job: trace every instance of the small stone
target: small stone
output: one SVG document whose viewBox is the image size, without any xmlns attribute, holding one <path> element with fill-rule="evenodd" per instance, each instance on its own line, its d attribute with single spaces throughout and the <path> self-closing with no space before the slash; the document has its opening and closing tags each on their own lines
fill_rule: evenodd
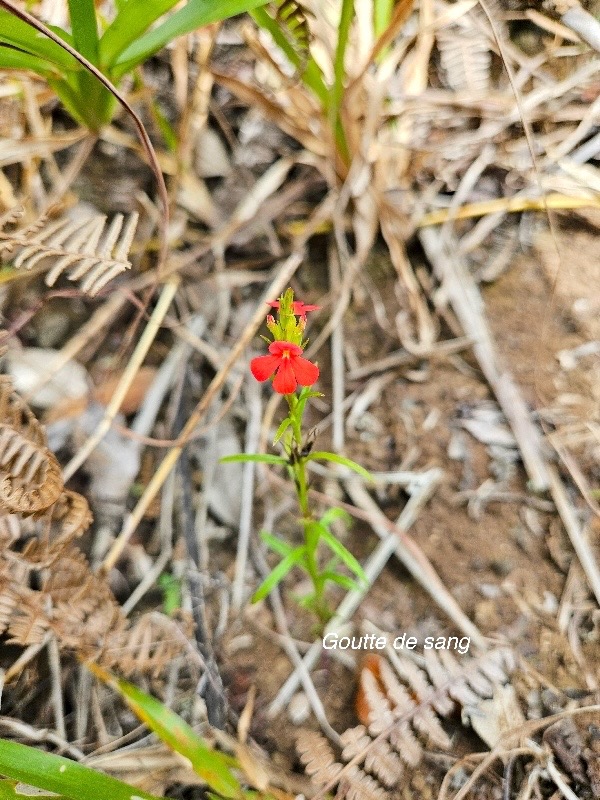
<svg viewBox="0 0 600 800">
<path fill-rule="evenodd" d="M 297 692 L 292 698 L 288 706 L 288 716 L 293 725 L 297 725 L 297 726 L 302 724 L 310 717 L 310 706 L 307 698 L 304 692 Z"/>
</svg>

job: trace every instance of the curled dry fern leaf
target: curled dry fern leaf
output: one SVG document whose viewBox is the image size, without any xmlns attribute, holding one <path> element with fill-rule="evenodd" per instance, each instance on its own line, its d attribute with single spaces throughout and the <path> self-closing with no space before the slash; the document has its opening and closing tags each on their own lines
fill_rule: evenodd
<svg viewBox="0 0 600 800">
<path fill-rule="evenodd" d="M 106 217 L 99 215 L 66 216 L 53 221 L 43 217 L 24 227 L 16 227 L 24 212 L 19 208 L 11 210 L 0 217 L 0 254 L 10 255 L 13 268 L 31 269 L 39 263 L 47 260 L 51 262 L 44 280 L 48 286 L 53 286 L 61 274 L 68 270 L 68 280 L 79 282 L 81 290 L 93 297 L 115 276 L 131 267 L 128 257 L 137 226 L 138 214 L 132 214 L 126 219 L 120 214 L 115 216 L 108 227 Z M 10 232 L 5 231 L 6 227 L 14 227 Z"/>
<path fill-rule="evenodd" d="M 11 380 L 4 376 L 0 376 L 0 509 L 5 512 L 27 515 L 41 513 L 55 503 L 63 489 L 63 484 L 60 466 L 54 456 L 47 447 L 45 434 L 42 427 L 28 407 L 13 390 Z"/>
<path fill-rule="evenodd" d="M 441 29 L 437 31 L 436 36 L 443 76 L 447 85 L 455 91 L 466 91 L 480 95 L 489 90 L 491 82 L 491 47 L 489 39 L 470 17 L 466 16 L 451 27 Z"/>
<path fill-rule="evenodd" d="M 311 38 L 311 34 L 307 18 L 308 12 L 304 6 L 295 0 L 274 0 L 268 5 L 280 29 L 286 37 L 299 59 L 298 71 L 300 75 L 304 72 L 310 53 L 309 49 Z"/>
<path fill-rule="evenodd" d="M 448 651 L 427 651 L 424 670 L 408 659 L 392 653 L 389 661 L 380 656 L 370 657 L 361 673 L 357 706 L 363 724 L 345 731 L 341 736 L 342 750 L 338 760 L 329 744 L 320 734 L 303 730 L 297 740 L 297 749 L 306 771 L 322 794 L 337 786 L 336 800 L 383 800 L 396 795 L 406 767 L 417 767 L 423 756 L 423 740 L 440 749 L 450 749 L 451 742 L 439 719 L 449 714 L 457 703 L 472 708 L 493 696 L 499 684 L 504 683 L 513 667 L 511 650 L 499 649 L 475 659 L 467 658 L 459 662 Z"/>
</svg>

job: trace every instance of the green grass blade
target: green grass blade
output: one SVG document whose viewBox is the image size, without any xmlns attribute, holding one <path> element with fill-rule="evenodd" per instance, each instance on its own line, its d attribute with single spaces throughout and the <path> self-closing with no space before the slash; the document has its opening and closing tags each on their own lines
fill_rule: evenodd
<svg viewBox="0 0 600 800">
<path fill-rule="evenodd" d="M 5 69 L 29 70 L 47 79 L 51 77 L 60 78 L 61 74 L 58 68 L 50 62 L 28 52 L 6 45 L 0 44 L 0 68 Z"/>
<path fill-rule="evenodd" d="M 252 462 L 287 465 L 288 461 L 284 457 L 268 454 L 245 454 L 241 453 L 228 456 L 225 456 L 220 459 L 220 463 Z"/>
<path fill-rule="evenodd" d="M 102 773 L 97 772 L 74 761 L 15 742 L 0 739 L 0 774 L 33 786 L 56 793 L 70 800 L 131 800 L 136 797 L 142 800 L 157 800 L 157 797 Z"/>
<path fill-rule="evenodd" d="M 168 747 L 189 759 L 195 771 L 207 784 L 211 789 L 226 798 L 241 798 L 243 793 L 239 782 L 232 771 L 232 767 L 238 767 L 236 760 L 227 755 L 212 749 L 181 717 L 155 698 L 147 694 L 131 683 L 114 677 L 98 666 L 90 663 L 88 667 L 96 676 L 120 693 L 136 716 L 150 728 Z M 107 799 L 114 800 L 110 795 L 106 795 Z"/>
<path fill-rule="evenodd" d="M 344 93 L 344 80 L 346 76 L 345 67 L 345 56 L 351 27 L 354 16 L 354 0 L 342 0 L 342 4 L 338 35 L 338 39 L 334 61 L 334 82 L 331 92 L 331 101 L 329 107 L 330 120 L 340 155 L 347 164 L 350 160 L 350 156 L 341 115 L 341 111 Z"/>
<path fill-rule="evenodd" d="M 311 453 L 306 459 L 307 461 L 312 460 L 324 460 L 348 467 L 360 475 L 368 481 L 372 482 L 372 477 L 369 472 L 360 465 L 348 458 L 333 453 L 320 451 Z"/>
<path fill-rule="evenodd" d="M 51 62 L 63 70 L 77 70 L 82 69 L 76 59 L 54 42 L 37 32 L 24 22 L 3 9 L 0 9 L 0 43 L 6 43 Z M 68 39 L 67 34 L 59 28 L 52 29 L 60 36 Z"/>
<path fill-rule="evenodd" d="M 100 43 L 100 59 L 102 64 L 110 70 L 124 50 L 139 39 L 150 27 L 156 21 L 176 5 L 177 0 L 129 0 L 126 4 L 122 5 L 113 21 L 103 34 Z"/>
<path fill-rule="evenodd" d="M 80 54 L 95 66 L 99 66 L 99 47 L 98 28 L 95 10 L 94 0 L 68 0 L 72 28 L 73 44 Z M 89 124 L 94 130 L 109 122 L 114 110 L 114 105 L 111 93 L 87 70 L 82 69 L 77 74 L 79 100 L 78 105 L 80 109 L 88 109 L 88 113 L 80 115 L 89 117 Z"/>
<path fill-rule="evenodd" d="M 114 76 L 119 77 L 144 61 L 174 39 L 215 21 L 220 21 L 257 7 L 265 2 L 265 0 L 189 0 L 186 4 L 153 29 L 135 39 L 111 64 Z M 133 7 L 143 7 L 148 0 L 130 1 L 126 9 Z M 104 59 L 105 54 L 101 44 L 101 51 Z"/>
<path fill-rule="evenodd" d="M 97 28 L 97 23 L 95 11 L 94 0 L 68 0 L 69 9 L 74 47 L 89 61 L 96 66 L 98 65 L 99 43 Z"/>
<path fill-rule="evenodd" d="M 376 39 L 386 30 L 390 23 L 393 11 L 394 4 L 394 0 L 375 0 L 373 8 L 373 13 L 374 33 Z"/>
</svg>

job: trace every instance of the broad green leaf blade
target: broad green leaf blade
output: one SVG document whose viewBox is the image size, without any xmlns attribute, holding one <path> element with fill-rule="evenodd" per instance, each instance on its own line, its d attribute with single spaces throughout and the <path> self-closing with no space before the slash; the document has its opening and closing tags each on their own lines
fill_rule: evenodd
<svg viewBox="0 0 600 800">
<path fill-rule="evenodd" d="M 334 535 L 327 529 L 323 527 L 321 538 L 338 558 L 362 581 L 368 583 L 367 577 L 362 567 L 355 557 L 348 551 L 342 543 L 338 541 Z"/>
<path fill-rule="evenodd" d="M 303 559 L 305 550 L 304 546 L 299 546 L 286 556 L 272 571 L 255 592 L 252 598 L 252 602 L 255 603 L 265 598 L 272 590 L 296 564 L 300 563 Z"/>
<path fill-rule="evenodd" d="M 120 54 L 148 30 L 152 24 L 176 5 L 179 0 L 130 0 L 120 8 L 114 20 L 104 33 L 100 42 L 100 55 L 101 63 L 109 69 L 113 66 Z"/>
<path fill-rule="evenodd" d="M 132 800 L 137 797 L 141 800 L 158 800 L 157 797 L 102 773 L 97 772 L 74 761 L 15 742 L 0 739 L 0 774 L 27 784 L 54 792 L 71 800 Z"/>
<path fill-rule="evenodd" d="M 50 62 L 33 54 L 0 43 L 0 68 L 5 69 L 15 69 L 32 71 L 41 76 L 47 79 L 51 77 L 60 78 L 61 74 L 58 68 Z"/>
<path fill-rule="evenodd" d="M 74 48 L 89 61 L 96 66 L 98 65 L 99 42 L 94 0 L 68 0 L 69 11 Z"/>
<path fill-rule="evenodd" d="M 214 750 L 181 717 L 155 698 L 147 694 L 131 683 L 114 677 L 95 664 L 87 663 L 88 668 L 99 678 L 120 693 L 137 717 L 149 727 L 168 747 L 189 759 L 195 771 L 214 791 L 227 798 L 242 798 L 241 786 L 231 769 L 237 766 L 236 760 L 227 755 Z"/>
<path fill-rule="evenodd" d="M 138 37 L 121 53 L 115 62 L 111 62 L 114 76 L 119 77 L 144 61 L 174 39 L 215 21 L 220 21 L 257 7 L 264 4 L 265 0 L 189 0 L 185 5 L 152 30 Z M 131 6 L 142 7 L 148 0 L 139 0 L 135 3 L 131 0 L 125 10 Z"/>
<path fill-rule="evenodd" d="M 265 454 L 234 454 L 236 455 L 225 456 L 220 459 L 220 463 L 252 462 L 259 462 L 273 464 L 288 465 L 288 460 L 280 456 Z"/>
<path fill-rule="evenodd" d="M 68 0 L 73 40 L 73 45 L 79 53 L 95 66 L 99 65 L 99 41 L 94 0 Z M 77 74 L 79 93 L 80 97 L 85 99 L 85 105 L 96 110 L 98 121 L 97 127 L 101 127 L 103 116 L 100 109 L 106 109 L 112 96 L 102 84 L 87 69 L 82 69 Z"/>
<path fill-rule="evenodd" d="M 372 477 L 368 471 L 358 464 L 350 459 L 330 452 L 312 452 L 306 459 L 307 461 L 312 460 L 323 460 L 332 462 L 350 468 L 370 482 L 372 482 Z"/>
<path fill-rule="evenodd" d="M 261 530 L 260 537 L 267 546 L 272 550 L 283 557 L 287 557 L 292 552 L 293 548 L 288 544 L 265 530 Z"/>
<path fill-rule="evenodd" d="M 57 44 L 32 28 L 24 22 L 3 9 L 0 9 L 0 42 L 9 44 L 51 62 L 64 70 L 80 70 L 81 66 L 76 59 Z M 69 36 L 61 29 L 53 28 L 54 32 L 67 40 Z"/>
</svg>

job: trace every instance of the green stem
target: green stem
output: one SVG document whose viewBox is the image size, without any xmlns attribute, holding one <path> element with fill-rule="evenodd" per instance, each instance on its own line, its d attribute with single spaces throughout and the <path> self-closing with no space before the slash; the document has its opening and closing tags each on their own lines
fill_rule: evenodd
<svg viewBox="0 0 600 800">
<path fill-rule="evenodd" d="M 345 70 L 345 55 L 349 37 L 351 25 L 354 17 L 354 0 L 343 0 L 340 19 L 337 44 L 334 62 L 334 81 L 330 94 L 330 103 L 329 108 L 330 122 L 338 149 L 342 158 L 347 165 L 350 161 L 350 153 L 345 133 L 341 111 L 343 102 Z"/>
</svg>

